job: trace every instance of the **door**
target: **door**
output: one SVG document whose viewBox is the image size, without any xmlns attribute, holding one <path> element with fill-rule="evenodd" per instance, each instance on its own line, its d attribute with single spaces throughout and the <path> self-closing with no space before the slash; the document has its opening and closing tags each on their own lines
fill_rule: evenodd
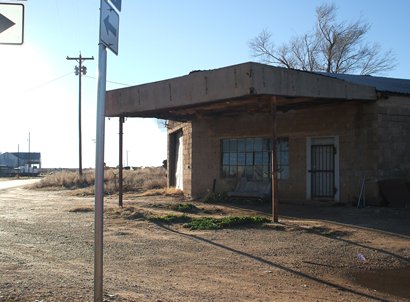
<svg viewBox="0 0 410 302">
<path fill-rule="evenodd" d="M 183 135 L 182 131 L 178 131 L 175 135 L 175 145 L 174 160 L 175 172 L 174 176 L 175 182 L 175 187 L 178 189 L 183 190 Z"/>
<path fill-rule="evenodd" d="M 327 138 L 308 138 L 307 155 L 308 168 L 307 175 L 307 195 L 308 199 L 316 199 L 339 200 L 339 172 L 338 139 L 334 137 Z"/>
<path fill-rule="evenodd" d="M 333 198 L 335 194 L 335 155 L 336 151 L 334 145 L 311 145 L 311 167 L 310 171 L 311 175 L 311 194 L 312 198 Z"/>
</svg>

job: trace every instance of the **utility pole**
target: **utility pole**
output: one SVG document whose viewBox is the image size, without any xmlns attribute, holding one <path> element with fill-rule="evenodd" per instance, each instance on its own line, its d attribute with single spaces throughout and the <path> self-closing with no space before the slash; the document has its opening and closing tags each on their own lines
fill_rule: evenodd
<svg viewBox="0 0 410 302">
<path fill-rule="evenodd" d="M 82 139 L 81 120 L 81 97 L 82 93 L 81 80 L 82 75 L 86 75 L 87 70 L 86 66 L 82 65 L 83 61 L 88 60 L 94 60 L 94 57 L 82 57 L 81 53 L 80 51 L 79 57 L 69 57 L 67 56 L 66 60 L 73 60 L 77 61 L 79 65 L 75 67 L 75 75 L 79 76 L 79 113 L 78 117 L 79 131 L 79 175 L 82 175 Z"/>
</svg>

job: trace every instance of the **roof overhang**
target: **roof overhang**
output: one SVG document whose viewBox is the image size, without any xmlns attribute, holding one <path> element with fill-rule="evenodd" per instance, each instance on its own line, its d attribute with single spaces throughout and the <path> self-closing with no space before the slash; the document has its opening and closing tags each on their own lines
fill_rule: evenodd
<svg viewBox="0 0 410 302">
<path fill-rule="evenodd" d="M 138 117 L 152 117 L 179 120 L 188 120 L 199 114 L 233 114 L 244 111 L 249 112 L 269 111 L 272 97 L 276 99 L 278 110 L 287 110 L 312 104 L 347 101 L 373 101 L 377 99 L 377 94 L 374 87 L 350 83 L 343 80 L 309 72 L 276 67 L 251 62 L 213 70 L 192 72 L 186 76 L 114 90 L 107 91 L 105 113 L 109 117 L 121 116 Z"/>
</svg>

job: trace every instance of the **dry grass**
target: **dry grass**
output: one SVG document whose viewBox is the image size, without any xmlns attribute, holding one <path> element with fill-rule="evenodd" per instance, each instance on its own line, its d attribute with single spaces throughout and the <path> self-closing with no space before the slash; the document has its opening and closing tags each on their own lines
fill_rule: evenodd
<svg viewBox="0 0 410 302">
<path fill-rule="evenodd" d="M 83 188 L 93 185 L 95 177 L 93 172 L 89 171 L 84 172 L 81 177 L 77 172 L 67 171 L 63 171 L 48 175 L 39 182 L 32 185 L 32 187 L 37 188 L 55 188 L 62 189 L 60 188 L 71 189 Z"/>
<path fill-rule="evenodd" d="M 76 208 L 69 210 L 69 212 L 74 213 L 84 213 L 93 212 L 94 210 L 94 208 L 86 207 L 78 207 L 80 208 Z"/>
<path fill-rule="evenodd" d="M 75 190 L 75 195 L 93 195 L 94 191 L 95 175 L 94 170 L 83 171 L 83 175 L 81 177 L 77 172 L 69 171 L 65 171 L 59 172 L 45 176 L 41 181 L 33 185 L 32 188 L 39 189 L 62 189 Z M 166 177 L 165 170 L 161 167 L 153 167 L 134 170 L 123 170 L 123 192 L 137 192 L 151 190 L 165 190 L 166 186 Z M 114 194 L 118 192 L 119 184 L 118 169 L 107 169 L 104 173 L 104 190 L 106 194 Z"/>
<path fill-rule="evenodd" d="M 168 188 L 164 187 L 165 188 L 155 189 L 149 189 L 138 195 L 141 196 L 155 196 L 159 195 L 168 196 L 175 196 L 175 197 L 184 195 L 182 191 L 173 187 Z"/>
</svg>

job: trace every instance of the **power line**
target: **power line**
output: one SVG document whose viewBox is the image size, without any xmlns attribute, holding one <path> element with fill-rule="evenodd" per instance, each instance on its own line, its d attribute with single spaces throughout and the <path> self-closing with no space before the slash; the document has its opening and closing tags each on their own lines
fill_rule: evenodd
<svg viewBox="0 0 410 302">
<path fill-rule="evenodd" d="M 48 85 L 52 83 L 62 79 L 72 74 L 71 70 L 70 72 L 67 73 L 50 80 L 47 81 L 38 85 L 25 90 L 24 92 L 28 92 L 36 90 Z M 124 86 L 125 87 L 129 87 L 134 85 L 118 82 L 112 81 L 107 80 L 108 83 L 110 83 Z M 86 75 L 84 76 L 87 78 L 88 78 L 96 80 L 97 78 L 92 76 Z"/>
<path fill-rule="evenodd" d="M 63 75 L 48 81 L 38 85 L 38 86 L 33 87 L 26 90 L 24 91 L 27 92 L 28 92 L 39 89 L 61 79 L 67 77 L 67 76 L 72 74 L 72 72 L 69 72 Z"/>
<path fill-rule="evenodd" d="M 134 86 L 132 85 L 123 83 L 112 81 L 107 80 L 106 82 L 110 83 L 115 84 L 121 85 L 127 87 Z M 91 76 L 87 75 L 84 77 L 89 78 L 96 80 L 98 78 Z"/>
</svg>

